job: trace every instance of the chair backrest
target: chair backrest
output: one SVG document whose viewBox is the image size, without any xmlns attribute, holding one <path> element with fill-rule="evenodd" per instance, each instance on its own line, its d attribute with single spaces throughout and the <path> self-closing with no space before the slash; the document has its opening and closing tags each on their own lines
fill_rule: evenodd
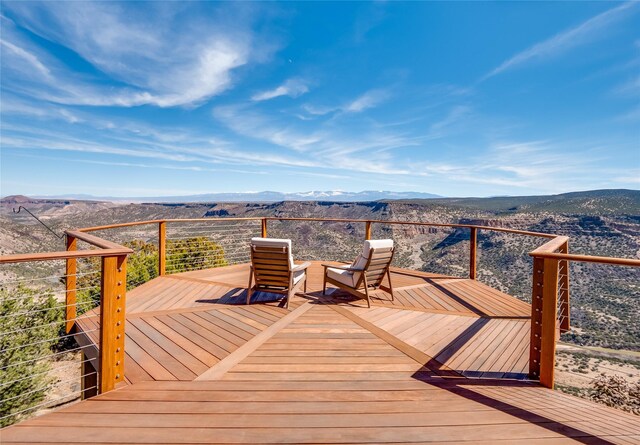
<svg viewBox="0 0 640 445">
<path fill-rule="evenodd" d="M 256 285 L 259 287 L 288 288 L 290 280 L 291 269 L 295 266 L 291 252 L 291 240 L 287 239 L 261 238 L 251 238 L 251 260 L 255 276 Z"/>
<path fill-rule="evenodd" d="M 365 269 L 358 278 L 357 286 L 362 285 L 366 276 L 368 285 L 373 286 L 379 286 L 392 261 L 394 252 L 394 247 L 393 240 L 389 239 L 365 241 L 362 253 L 356 259 L 352 265 L 353 268 Z"/>
</svg>

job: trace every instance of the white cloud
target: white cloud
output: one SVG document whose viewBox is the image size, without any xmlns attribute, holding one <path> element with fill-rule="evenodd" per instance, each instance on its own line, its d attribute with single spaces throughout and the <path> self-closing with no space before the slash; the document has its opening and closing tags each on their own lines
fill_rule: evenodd
<svg viewBox="0 0 640 445">
<path fill-rule="evenodd" d="M 299 79 L 289 79 L 283 84 L 272 90 L 265 91 L 254 95 L 250 98 L 254 101 L 262 101 L 271 99 L 282 96 L 287 96 L 295 98 L 308 92 L 309 88 L 305 82 Z"/>
<path fill-rule="evenodd" d="M 50 119 L 57 120 L 61 119 L 69 123 L 76 123 L 84 121 L 77 114 L 65 108 L 44 103 L 29 103 L 18 99 L 9 93 L 5 93 L 0 104 L 0 112 L 3 116 L 14 115 L 19 115 L 39 118 L 44 119 Z"/>
<path fill-rule="evenodd" d="M 342 111 L 357 113 L 376 106 L 388 98 L 388 91 L 379 89 L 375 89 L 369 91 L 342 107 Z"/>
<path fill-rule="evenodd" d="M 26 50 L 12 43 L 5 40 L 0 40 L 0 46 L 5 48 L 14 56 L 26 62 L 30 67 L 35 69 L 40 75 L 46 79 L 51 80 L 51 75 L 50 70 L 39 60 L 37 56 Z M 5 58 L 7 55 L 5 51 Z"/>
<path fill-rule="evenodd" d="M 99 70 L 108 79 L 108 83 L 98 77 L 91 82 L 59 61 L 49 57 L 52 67 L 39 60 L 38 54 L 20 51 L 21 36 L 10 22 L 5 28 L 3 46 L 25 60 L 45 76 L 40 84 L 21 85 L 21 77 L 27 70 L 16 65 L 16 75 L 2 81 L 7 85 L 37 98 L 65 104 L 130 107 L 149 104 L 161 107 L 188 106 L 198 105 L 233 86 L 233 71 L 272 51 L 258 48 L 248 20 L 238 17 L 230 27 L 214 10 L 188 19 L 190 29 L 184 33 L 185 18 L 180 8 L 170 4 L 146 3 L 141 8 L 129 3 L 70 2 L 66 3 L 45 2 L 37 4 L 10 3 L 6 5 L 16 17 L 17 24 L 44 38 L 70 49 Z M 46 54 L 45 49 L 39 49 L 41 54 Z M 202 9 L 211 4 L 201 4 Z"/>
<path fill-rule="evenodd" d="M 617 21 L 629 16 L 629 9 L 635 7 L 635 2 L 629 1 L 596 16 L 586 21 L 575 27 L 560 33 L 546 40 L 536 44 L 512 57 L 501 64 L 483 77 L 481 81 L 489 78 L 520 65 L 536 60 L 541 60 L 549 57 L 556 56 L 570 49 L 588 42 L 600 36 L 607 36 L 602 30 L 611 25 Z"/>
<path fill-rule="evenodd" d="M 336 112 L 351 113 L 358 113 L 374 107 L 378 105 L 389 98 L 390 94 L 388 90 L 384 89 L 372 89 L 359 96 L 352 100 L 337 106 L 322 106 L 306 104 L 301 107 L 312 116 L 321 116 Z"/>
<path fill-rule="evenodd" d="M 244 136 L 267 141 L 270 143 L 284 147 L 288 149 L 300 152 L 306 151 L 310 145 L 320 142 L 321 137 L 315 132 L 300 132 L 288 124 L 284 125 L 277 125 L 271 118 L 267 117 L 243 107 L 233 106 L 224 106 L 222 107 L 216 107 L 213 111 L 214 117 L 236 133 Z"/>
</svg>

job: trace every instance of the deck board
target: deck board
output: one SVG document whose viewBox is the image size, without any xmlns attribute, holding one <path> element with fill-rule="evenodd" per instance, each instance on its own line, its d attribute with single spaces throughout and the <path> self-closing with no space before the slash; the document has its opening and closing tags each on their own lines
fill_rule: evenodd
<svg viewBox="0 0 640 445">
<path fill-rule="evenodd" d="M 513 382 L 504 388 L 504 381 L 486 381 L 471 384 L 467 379 L 443 380 L 419 380 L 405 374 L 404 378 L 391 381 L 365 379 L 354 381 L 282 380 L 167 382 L 147 382 L 123 388 L 29 421 L 3 431 L 3 443 L 282 443 L 455 443 L 463 441 L 494 443 L 637 443 L 640 424 L 637 417 L 530 384 Z"/>
<path fill-rule="evenodd" d="M 486 443 L 560 443 L 640 443 L 640 417 L 544 388 L 533 382 L 496 378 L 521 376 L 528 371 L 530 325 L 530 305 L 475 281 L 395 268 L 391 277 L 397 294 L 394 302 L 385 291 L 375 291 L 372 308 L 337 290 L 322 297 L 322 267 L 315 262 L 309 270 L 308 294 L 294 297 L 287 310 L 280 295 L 257 292 L 251 305 L 244 305 L 248 268 L 246 264 L 160 277 L 127 293 L 125 380 L 129 384 L 97 397 L 68 406 L 1 431 L 3 443 L 155 443 L 159 444 L 198 443 Z M 99 316 L 90 311 L 77 322 L 83 342 L 97 343 Z"/>
</svg>

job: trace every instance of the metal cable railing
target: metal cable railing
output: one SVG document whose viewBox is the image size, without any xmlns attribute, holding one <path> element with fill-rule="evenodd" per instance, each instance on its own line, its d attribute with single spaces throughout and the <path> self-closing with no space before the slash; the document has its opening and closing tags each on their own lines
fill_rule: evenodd
<svg viewBox="0 0 640 445">
<path fill-rule="evenodd" d="M 80 370 L 88 361 L 84 353 L 94 346 L 78 346 L 73 339 L 75 334 L 66 330 L 67 323 L 81 320 L 81 315 L 67 320 L 67 312 L 72 308 L 80 314 L 95 307 L 96 302 L 90 297 L 95 290 L 93 286 L 80 286 L 73 290 L 79 297 L 75 302 L 67 302 L 66 282 L 71 276 L 80 283 L 98 276 L 100 271 L 81 269 L 72 274 L 65 274 L 65 264 L 59 260 L 49 262 L 45 267 L 33 269 L 32 273 L 45 272 L 39 276 L 0 280 L 0 427 L 12 424 L 40 410 L 75 400 L 84 393 L 90 393 L 89 387 L 77 392 L 74 386 L 83 376 Z M 0 276 L 13 276 L 2 272 L 12 265 L 3 264 L 0 268 Z M 86 333 L 97 332 L 99 329 L 88 329 Z M 50 274 L 52 269 L 57 269 L 60 273 Z"/>
<path fill-rule="evenodd" d="M 287 218 L 213 218 L 193 220 L 161 220 L 69 231 L 67 242 L 68 251 L 48 253 L 45 257 L 58 264 L 58 273 L 53 273 L 48 261 L 29 268 L 27 277 L 15 269 L 1 276 L 6 278 L 4 289 L 30 289 L 27 297 L 15 292 L 1 296 L 0 303 L 15 312 L 13 317 L 1 311 L 0 356 L 11 358 L 0 363 L 0 392 L 10 409 L 8 413 L 0 412 L 0 419 L 20 418 L 46 405 L 65 403 L 70 397 L 108 390 L 124 379 L 124 329 L 124 312 L 118 305 L 126 291 L 161 275 L 246 263 L 250 260 L 249 241 L 254 235 L 293 239 L 295 260 L 335 260 L 349 262 L 361 251 L 364 239 L 393 238 L 397 248 L 394 265 L 405 268 L 420 269 L 457 276 L 485 279 L 484 267 L 477 268 L 477 250 L 481 251 L 480 265 L 493 257 L 492 249 L 504 247 L 513 234 L 550 238 L 556 244 L 563 241 L 560 237 L 533 232 L 527 226 L 523 232 L 514 226 L 495 228 L 466 224 L 424 223 L 408 221 L 322 220 Z M 50 374 L 48 367 L 70 355 L 83 370 L 78 373 L 83 382 L 82 391 L 71 391 L 68 397 L 53 397 L 46 393 L 51 384 L 44 381 L 29 386 L 30 379 L 42 379 Z M 110 362 L 109 375 L 91 370 L 88 366 L 98 362 L 96 355 L 108 350 L 99 345 L 80 346 L 72 343 L 76 333 L 72 329 L 82 323 L 84 318 L 88 320 L 82 327 L 82 335 L 94 338 L 116 338 L 121 342 L 111 348 L 121 355 L 100 357 L 101 367 Z M 568 259 L 560 258 L 556 279 L 556 297 L 560 303 L 555 314 L 559 326 L 569 322 L 568 288 Z M 509 260 L 522 257 L 535 246 L 534 242 L 525 241 L 508 245 Z M 534 284 L 542 281 L 542 271 L 547 271 L 544 255 L 567 252 L 557 248 L 533 255 L 542 267 L 534 275 Z M 30 356 L 19 356 L 23 348 L 8 341 L 27 338 Z M 37 324 L 10 325 L 5 321 L 31 317 L 39 320 Z M 108 309 L 83 315 L 105 300 Z M 101 252 L 86 256 L 81 250 L 98 246 Z M 65 362 L 59 368 L 68 371 L 77 365 Z M 57 378 L 63 386 L 75 379 Z M 99 230 L 101 238 L 85 233 Z M 66 261 L 64 271 L 55 257 Z M 25 400 L 31 401 L 29 406 L 16 406 Z M 12 388 L 22 391 L 10 394 L 5 391 Z M 39 305 L 23 306 L 30 301 L 36 301 Z M 46 318 L 49 313 L 59 314 L 54 318 Z M 530 276 L 522 281 L 530 286 Z M 32 278 L 39 271 L 41 278 Z M 15 261 L 29 261 L 18 257 Z M 57 335 L 45 335 L 55 331 Z"/>
<path fill-rule="evenodd" d="M 166 273 L 177 273 L 244 263 L 248 262 L 250 258 L 249 247 L 250 238 L 261 236 L 261 220 L 226 221 L 222 219 L 212 219 L 212 221 L 180 223 L 180 222 L 168 224 L 166 228 L 165 253 L 165 261 Z"/>
</svg>

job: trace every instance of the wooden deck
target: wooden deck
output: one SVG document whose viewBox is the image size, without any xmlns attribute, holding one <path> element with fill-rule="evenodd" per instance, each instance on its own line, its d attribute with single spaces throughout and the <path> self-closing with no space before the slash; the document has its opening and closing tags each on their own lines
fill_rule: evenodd
<svg viewBox="0 0 640 445">
<path fill-rule="evenodd" d="M 375 292 L 372 308 L 338 291 L 322 297 L 322 268 L 315 262 L 310 269 L 308 293 L 293 299 L 289 309 L 283 308 L 280 295 L 258 293 L 252 306 L 243 305 L 248 277 L 247 264 L 161 277 L 127 293 L 125 384 L 116 390 L 1 431 L 1 443 L 474 443 L 640 443 L 640 417 L 546 389 L 523 379 L 528 369 L 530 306 L 475 281 L 395 269 L 392 274 L 397 299 L 392 302 L 384 291 Z M 89 313 L 79 324 L 81 342 L 95 342 L 97 315 Z"/>
</svg>

